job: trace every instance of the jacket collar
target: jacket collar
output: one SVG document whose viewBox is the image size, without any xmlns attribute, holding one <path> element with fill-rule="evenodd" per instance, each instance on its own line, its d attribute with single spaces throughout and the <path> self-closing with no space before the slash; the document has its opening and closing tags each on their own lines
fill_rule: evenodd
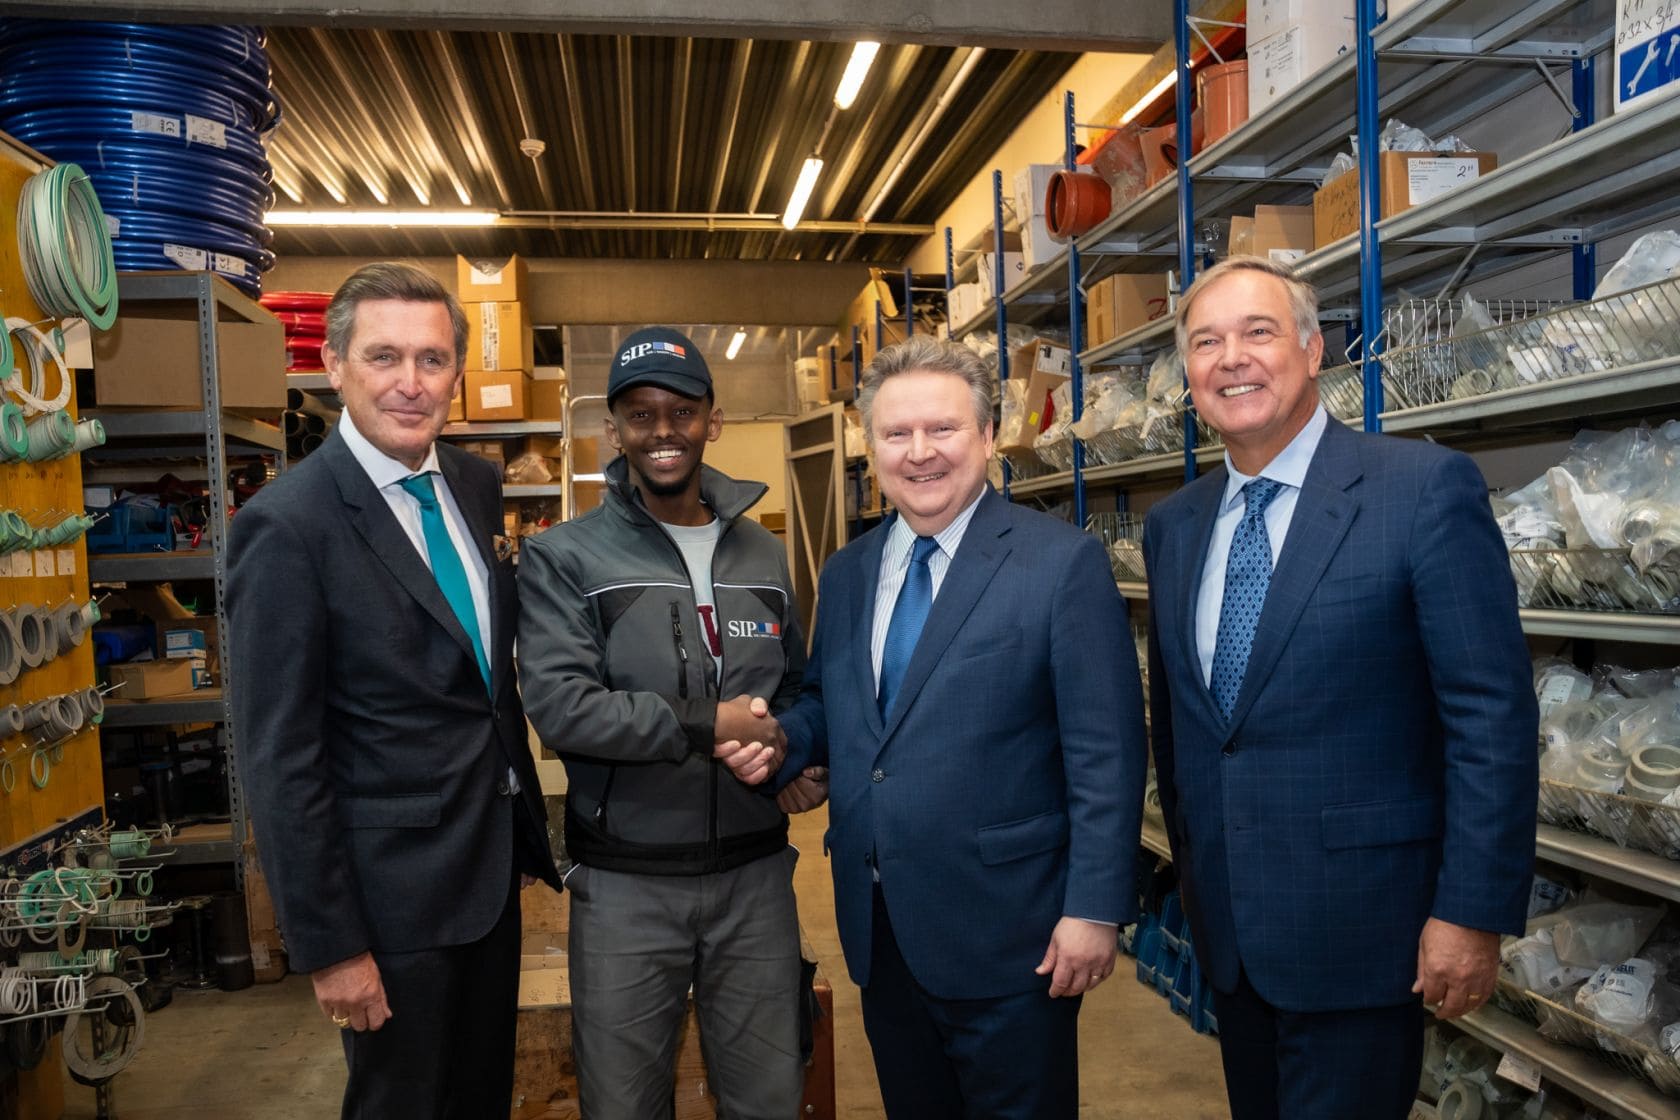
<svg viewBox="0 0 1680 1120">
<path fill-rule="evenodd" d="M 702 463 L 701 468 L 701 499 L 724 523 L 733 522 L 763 498 L 768 491 L 766 484 L 736 480 Z M 608 463 L 604 472 L 607 485 L 606 505 L 621 517 L 639 524 L 654 524 L 655 520 L 647 508 L 640 492 L 629 479 L 627 462 L 622 453 Z"/>
</svg>

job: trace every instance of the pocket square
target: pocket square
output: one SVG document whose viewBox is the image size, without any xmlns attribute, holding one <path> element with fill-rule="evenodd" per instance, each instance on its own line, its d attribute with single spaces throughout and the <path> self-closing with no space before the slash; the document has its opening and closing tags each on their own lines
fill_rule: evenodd
<svg viewBox="0 0 1680 1120">
<path fill-rule="evenodd" d="M 499 562 L 511 559 L 517 551 L 518 541 L 516 537 L 511 537 L 501 534 L 494 534 L 493 539 L 494 554 Z"/>
</svg>

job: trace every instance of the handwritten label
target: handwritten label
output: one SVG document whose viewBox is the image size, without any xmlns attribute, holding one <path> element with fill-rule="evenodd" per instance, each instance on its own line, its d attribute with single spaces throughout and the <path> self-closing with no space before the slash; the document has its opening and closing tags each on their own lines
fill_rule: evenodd
<svg viewBox="0 0 1680 1120">
<path fill-rule="evenodd" d="M 1672 86 L 1680 76 L 1680 4 L 1673 0 L 1618 0 L 1614 75 L 1615 106 L 1617 110 L 1658 90 Z"/>
<path fill-rule="evenodd" d="M 488 385 L 480 387 L 479 393 L 481 401 L 481 408 L 486 410 L 504 408 L 511 408 L 513 404 L 512 385 Z"/>
<path fill-rule="evenodd" d="M 1532 1092 L 1539 1091 L 1541 1084 L 1541 1070 L 1538 1065 L 1515 1054 L 1505 1053 L 1495 1070 L 1497 1075 Z"/>
<path fill-rule="evenodd" d="M 185 118 L 187 139 L 189 143 L 199 143 L 222 149 L 227 149 L 226 127 L 222 122 L 189 114 Z"/>
<path fill-rule="evenodd" d="M 500 370 L 499 356 L 500 344 L 500 304 L 493 302 L 480 303 L 481 357 L 481 368 L 488 371 Z"/>
<path fill-rule="evenodd" d="M 36 578 L 51 577 L 55 575 L 54 554 L 52 550 L 39 550 L 34 553 L 34 574 Z"/>
<path fill-rule="evenodd" d="M 72 576 L 76 574 L 76 552 L 72 549 L 59 549 L 56 553 L 56 564 L 59 575 Z"/>
<path fill-rule="evenodd" d="M 164 243 L 163 253 L 183 269 L 190 271 L 202 271 L 208 269 L 208 255 L 204 250 L 173 243 Z"/>
<path fill-rule="evenodd" d="M 136 132 L 150 133 L 178 139 L 182 134 L 182 121 L 173 117 L 138 111 L 133 111 L 131 115 L 131 130 Z"/>
</svg>

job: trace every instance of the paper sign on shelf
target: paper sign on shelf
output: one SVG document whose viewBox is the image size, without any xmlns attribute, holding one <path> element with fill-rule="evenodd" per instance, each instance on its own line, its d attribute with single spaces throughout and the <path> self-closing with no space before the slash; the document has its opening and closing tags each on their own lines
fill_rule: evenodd
<svg viewBox="0 0 1680 1120">
<path fill-rule="evenodd" d="M 1541 1086 L 1541 1068 L 1536 1064 L 1516 1054 L 1506 1053 L 1501 1059 L 1496 1069 L 1496 1075 L 1533 1092 L 1538 1092 Z"/>
<path fill-rule="evenodd" d="M 1671 0 L 1618 0 L 1617 7 L 1614 77 L 1614 106 L 1617 110 L 1658 90 L 1672 87 L 1680 76 L 1680 7 Z"/>
<path fill-rule="evenodd" d="M 52 550 L 39 550 L 34 553 L 34 574 L 36 578 L 51 577 L 55 575 L 54 554 Z"/>
<path fill-rule="evenodd" d="M 56 553 L 56 566 L 59 575 L 72 576 L 76 574 L 76 552 L 72 549 L 59 549 Z"/>
<path fill-rule="evenodd" d="M 1413 206 L 1424 204 L 1479 177 L 1479 161 L 1473 157 L 1444 156 L 1440 157 L 1409 159 L 1406 165 L 1409 204 Z"/>
</svg>

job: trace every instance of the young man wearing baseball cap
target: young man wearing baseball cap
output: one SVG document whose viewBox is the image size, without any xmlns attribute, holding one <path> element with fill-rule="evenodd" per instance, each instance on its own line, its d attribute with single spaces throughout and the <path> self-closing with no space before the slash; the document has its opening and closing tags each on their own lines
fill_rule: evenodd
<svg viewBox="0 0 1680 1120">
<path fill-rule="evenodd" d="M 519 660 L 525 710 L 545 745 L 560 753 L 568 774 L 565 832 L 571 895 L 569 946 L 574 1046 L 582 1111 L 593 1120 L 638 1120 L 668 1113 L 686 997 L 692 985 L 709 1079 L 723 1116 L 782 1120 L 798 1114 L 803 1077 L 798 1025 L 799 941 L 786 817 L 765 782 L 781 761 L 783 740 L 766 707 L 781 711 L 799 688 L 805 651 L 782 545 L 745 513 L 767 492 L 761 483 L 736 481 L 703 464 L 704 446 L 719 437 L 723 422 L 707 364 L 690 338 L 670 328 L 650 327 L 632 333 L 618 350 L 609 375 L 606 440 L 620 455 L 607 465 L 604 504 L 527 542 L 521 558 Z"/>
</svg>

